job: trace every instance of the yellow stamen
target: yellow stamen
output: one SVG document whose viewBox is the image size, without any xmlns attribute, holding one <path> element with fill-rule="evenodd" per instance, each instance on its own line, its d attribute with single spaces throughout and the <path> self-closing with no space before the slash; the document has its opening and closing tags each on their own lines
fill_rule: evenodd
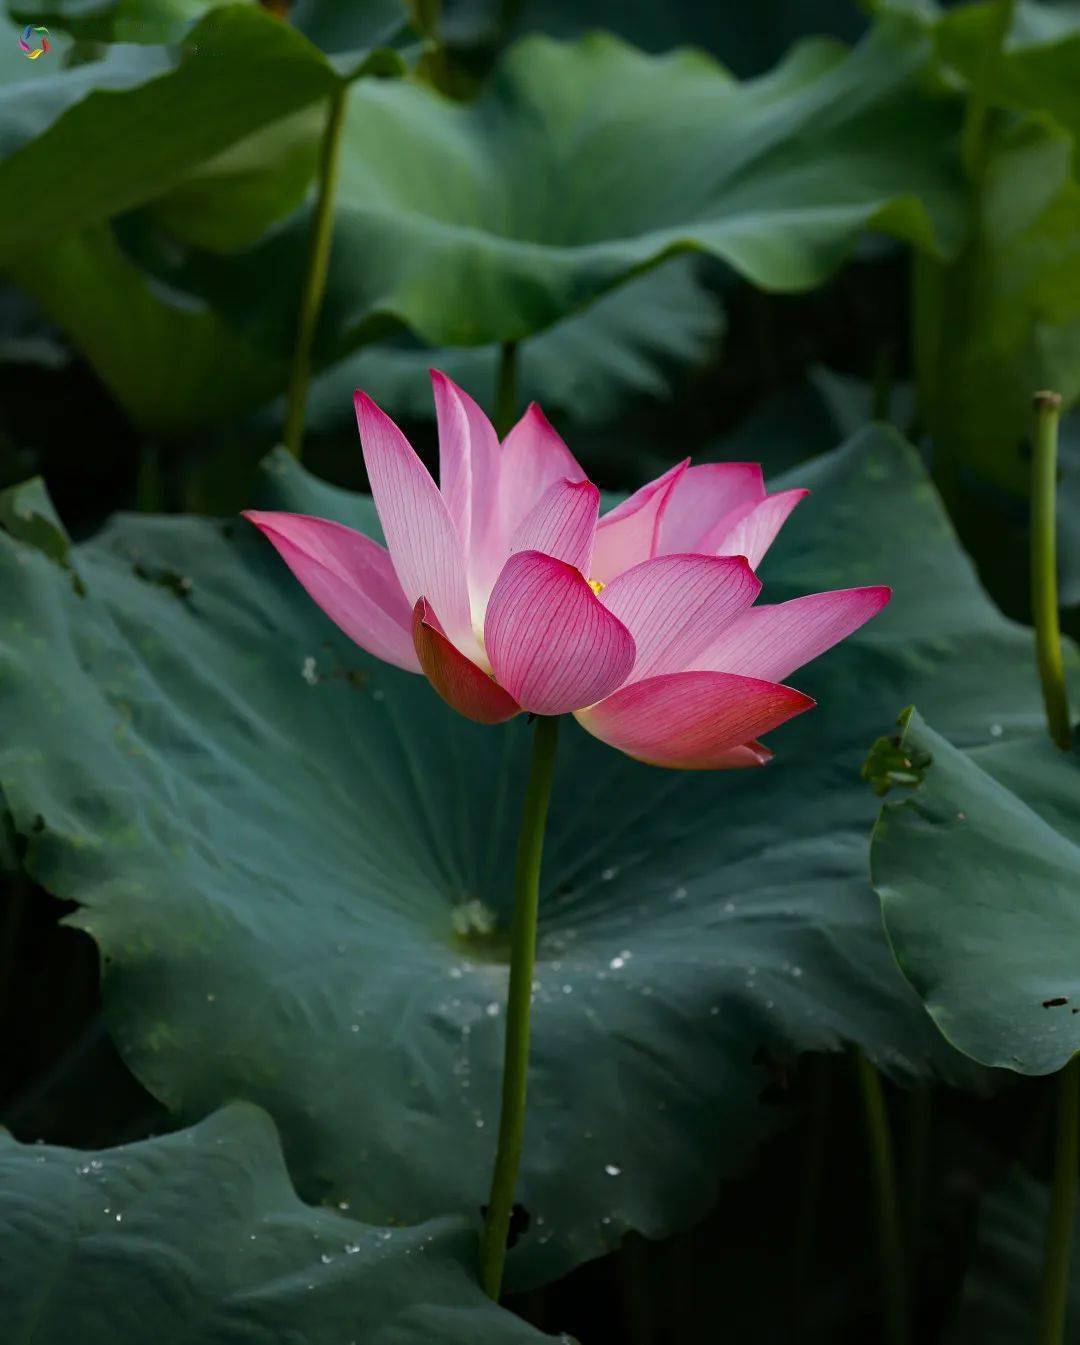
<svg viewBox="0 0 1080 1345">
<path fill-rule="evenodd" d="M 597 596 L 601 593 L 605 586 L 604 582 L 594 579 L 588 579 L 587 582 Z"/>
</svg>

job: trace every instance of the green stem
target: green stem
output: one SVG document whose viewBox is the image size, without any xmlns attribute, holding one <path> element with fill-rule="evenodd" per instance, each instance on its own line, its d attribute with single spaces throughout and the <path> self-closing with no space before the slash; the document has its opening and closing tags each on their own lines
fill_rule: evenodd
<svg viewBox="0 0 1080 1345">
<path fill-rule="evenodd" d="M 971 182 L 978 183 L 982 180 L 986 163 L 986 125 L 994 86 L 1005 40 L 1012 26 L 1016 0 L 999 0 L 980 57 L 980 64 L 967 101 L 961 141 L 961 158 Z"/>
<path fill-rule="evenodd" d="M 558 717 L 539 717 L 536 722 L 531 763 L 519 836 L 516 868 L 502 1096 L 498 1142 L 481 1252 L 481 1281 L 487 1295 L 497 1301 L 500 1296 L 508 1233 L 523 1142 L 528 1064 L 531 1002 L 539 900 L 539 883 L 544 833 L 555 763 L 558 726 Z"/>
<path fill-rule="evenodd" d="M 1058 424 L 1062 399 L 1054 392 L 1040 391 L 1034 397 L 1035 423 L 1032 481 L 1031 558 L 1032 609 L 1036 636 L 1037 659 L 1049 729 L 1053 741 L 1064 750 L 1071 748 L 1071 731 L 1060 635 L 1057 594 L 1056 549 L 1056 484 Z"/>
<path fill-rule="evenodd" d="M 649 1268 L 646 1242 L 640 1235 L 630 1230 L 625 1236 L 618 1260 L 618 1273 L 627 1345 L 651 1345 L 653 1338 L 649 1289 Z"/>
<path fill-rule="evenodd" d="M 912 1088 L 907 1097 L 907 1141 L 905 1159 L 905 1180 L 907 1243 L 907 1262 L 912 1276 L 916 1278 L 922 1258 L 922 1236 L 928 1166 L 932 1096 L 929 1085 L 917 1082 Z"/>
<path fill-rule="evenodd" d="M 1069 1278 L 1072 1236 L 1076 1210 L 1078 1167 L 1078 1128 L 1080 1114 L 1080 1057 L 1074 1057 L 1058 1075 L 1057 1127 L 1054 1178 L 1047 1228 L 1036 1345 L 1063 1345 L 1069 1292 Z"/>
<path fill-rule="evenodd" d="M 141 445 L 136 483 L 136 499 L 139 512 L 148 513 L 161 513 L 164 509 L 164 488 L 160 447 L 155 443 L 144 440 Z"/>
<path fill-rule="evenodd" d="M 500 438 L 504 437 L 517 419 L 518 399 L 518 362 L 517 358 L 518 342 L 504 342 L 501 347 L 495 405 L 494 426 Z"/>
<path fill-rule="evenodd" d="M 1071 731 L 1059 628 L 1056 563 L 1056 487 L 1058 427 L 1061 399 L 1055 392 L 1041 391 L 1034 396 L 1035 423 L 1032 483 L 1031 558 L 1032 605 L 1036 636 L 1037 659 L 1050 735 L 1062 750 L 1071 748 Z M 1058 1075 L 1058 1093 L 1054 1177 L 1047 1229 L 1036 1341 L 1040 1345 L 1062 1345 L 1065 1338 L 1072 1236 L 1076 1209 L 1080 1131 L 1080 1058 L 1074 1057 Z"/>
<path fill-rule="evenodd" d="M 340 158 L 341 138 L 347 99 L 347 86 L 343 85 L 331 95 L 327 120 L 322 140 L 318 195 L 310 236 L 305 278 L 301 299 L 293 361 L 288 391 L 283 441 L 290 452 L 300 459 L 311 365 L 311 350 L 325 291 L 333 234 L 333 220 Z"/>
<path fill-rule="evenodd" d="M 885 1335 L 890 1345 L 906 1345 L 909 1339 L 908 1326 L 907 1287 L 892 1140 L 881 1081 L 875 1068 L 861 1051 L 856 1050 L 856 1064 L 865 1117 L 877 1216 L 878 1245 L 884 1303 Z"/>
<path fill-rule="evenodd" d="M 802 1184 L 797 1215 L 793 1278 L 794 1289 L 791 1298 L 792 1313 L 796 1321 L 802 1321 L 815 1260 L 829 1130 L 830 1108 L 830 1079 L 827 1061 L 824 1056 L 811 1056 L 808 1063 L 810 1093 L 804 1152 L 801 1170 Z"/>
</svg>

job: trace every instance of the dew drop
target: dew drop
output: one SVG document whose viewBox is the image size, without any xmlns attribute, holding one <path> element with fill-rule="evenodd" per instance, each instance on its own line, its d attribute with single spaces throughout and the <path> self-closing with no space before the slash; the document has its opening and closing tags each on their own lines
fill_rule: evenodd
<svg viewBox="0 0 1080 1345">
<path fill-rule="evenodd" d="M 622 1169 L 617 1165 L 613 1163 L 609 1163 L 605 1165 L 604 1171 L 608 1175 L 614 1177 L 621 1175 Z"/>
<path fill-rule="evenodd" d="M 498 1016 L 500 1012 L 500 1006 L 498 1002 L 492 1001 L 486 1005 L 485 1011 L 488 1016 L 493 1018 Z"/>
<path fill-rule="evenodd" d="M 327 1253 L 323 1253 L 320 1257 L 321 1264 L 327 1265 L 331 1264 L 333 1258 Z"/>
<path fill-rule="evenodd" d="M 612 880 L 618 875 L 619 869 L 615 865 L 602 870 L 600 876 L 603 881 L 607 882 Z"/>
</svg>

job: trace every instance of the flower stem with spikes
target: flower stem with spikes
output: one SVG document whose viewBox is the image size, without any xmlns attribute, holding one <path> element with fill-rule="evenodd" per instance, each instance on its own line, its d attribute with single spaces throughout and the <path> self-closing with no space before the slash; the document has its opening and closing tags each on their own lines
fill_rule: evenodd
<svg viewBox="0 0 1080 1345">
<path fill-rule="evenodd" d="M 1052 391 L 1039 391 L 1033 398 L 1035 421 L 1032 481 L 1031 558 L 1032 605 L 1036 636 L 1037 659 L 1050 735 L 1060 749 L 1070 750 L 1072 738 L 1059 628 L 1056 563 L 1056 487 L 1058 423 L 1062 398 Z M 1074 1056 L 1058 1075 L 1058 1091 L 1054 1174 L 1047 1228 L 1036 1337 L 1037 1345 L 1064 1345 L 1069 1289 L 1070 1265 L 1080 1163 L 1080 1057 Z"/>
<path fill-rule="evenodd" d="M 874 1066 L 861 1050 L 856 1050 L 856 1067 L 863 1104 L 876 1205 L 878 1245 L 884 1304 L 884 1336 L 890 1345 L 908 1345 L 908 1289 L 892 1139 L 881 1080 Z"/>
<path fill-rule="evenodd" d="M 283 441 L 287 449 L 298 459 L 301 455 L 307 397 L 311 368 L 311 350 L 325 292 L 333 234 L 334 206 L 337 191 L 342 133 L 348 90 L 344 84 L 331 95 L 321 147 L 318 196 L 311 230 L 304 283 L 301 297 L 295 347 L 288 391 Z"/>
<path fill-rule="evenodd" d="M 481 1282 L 489 1298 L 499 1300 L 515 1189 L 523 1144 L 529 1047 L 531 999 L 536 945 L 542 849 L 556 756 L 558 718 L 544 716 L 536 719 L 530 768 L 519 835 L 516 868 L 501 1110 L 496 1157 L 481 1249 Z"/>
</svg>

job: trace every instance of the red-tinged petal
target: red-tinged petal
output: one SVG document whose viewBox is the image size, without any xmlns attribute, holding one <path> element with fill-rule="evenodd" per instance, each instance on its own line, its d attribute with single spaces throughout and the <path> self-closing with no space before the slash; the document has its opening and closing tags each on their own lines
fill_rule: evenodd
<svg viewBox="0 0 1080 1345">
<path fill-rule="evenodd" d="M 435 690 L 451 707 L 468 719 L 485 724 L 504 722 L 520 712 L 520 705 L 484 671 L 459 651 L 443 634 L 436 615 L 423 598 L 417 601 L 413 612 L 412 637 L 421 668 Z"/>
<path fill-rule="evenodd" d="M 509 540 L 519 524 L 555 483 L 561 480 L 580 481 L 587 479 L 586 474 L 561 438 L 547 420 L 539 406 L 533 402 L 503 441 L 500 465 L 500 491 L 499 508 L 505 539 Z"/>
<path fill-rule="evenodd" d="M 688 553 L 709 550 L 699 543 L 713 530 L 732 526 L 743 513 L 767 497 L 760 464 L 741 463 L 709 463 L 690 466 L 677 480 L 664 511 L 657 554 Z"/>
<path fill-rule="evenodd" d="M 411 638 L 411 611 L 386 550 L 363 534 L 335 522 L 287 512 L 248 511 L 243 515 L 267 537 L 313 600 L 355 643 L 377 657 L 411 672 L 420 672 Z"/>
<path fill-rule="evenodd" d="M 702 549 L 713 554 L 746 556 L 752 568 L 757 568 L 781 528 L 797 504 L 810 493 L 804 489 L 793 489 L 771 495 L 744 513 L 733 526 L 716 528 L 703 540 Z"/>
<path fill-rule="evenodd" d="M 767 681 L 718 672 L 692 671 L 661 675 L 623 687 L 599 703 L 575 715 L 591 734 L 633 757 L 651 764 L 683 769 L 718 769 L 732 766 L 732 750 L 813 706 L 815 701 L 796 690 Z"/>
<path fill-rule="evenodd" d="M 470 590 L 487 594 L 505 558 L 506 537 L 499 530 L 498 511 L 500 452 L 498 439 L 488 418 L 473 398 L 441 372 L 431 369 L 431 375 L 439 429 L 441 490 L 461 537 L 465 552 Z"/>
<path fill-rule="evenodd" d="M 688 458 L 640 489 L 603 517 L 598 525 L 590 576 L 606 584 L 624 571 L 655 555 L 666 506 L 676 484 L 687 468 Z"/>
<path fill-rule="evenodd" d="M 410 606 L 421 596 L 426 597 L 440 614 L 446 633 L 462 649 L 475 646 L 466 581 L 463 546 L 449 509 L 429 473 L 394 422 L 363 392 L 356 392 L 355 405 L 365 461 L 374 499 L 393 565 Z"/>
<path fill-rule="evenodd" d="M 557 715 L 587 706 L 609 694 L 624 681 L 634 662 L 634 641 L 620 621 L 605 609 L 576 568 L 535 551 L 522 551 L 509 558 L 492 591 L 485 622 L 485 646 L 497 679 L 525 710 L 544 715 Z"/>
<path fill-rule="evenodd" d="M 600 492 L 591 482 L 563 480 L 553 485 L 519 525 L 511 541 L 510 553 L 528 550 L 538 551 L 573 566 L 587 576 L 592 555 L 599 508 Z"/>
<path fill-rule="evenodd" d="M 884 607 L 891 597 L 891 589 L 879 586 L 827 592 L 803 596 L 781 604 L 754 607 L 737 617 L 691 666 L 737 673 L 774 681 L 781 680 L 855 631 Z"/>
<path fill-rule="evenodd" d="M 629 629 L 636 646 L 636 660 L 628 682 L 665 673 L 685 670 L 714 642 L 725 626 L 751 606 L 762 586 L 744 558 L 701 555 L 671 555 L 652 558 L 617 576 L 602 592 L 599 601 Z"/>
</svg>

